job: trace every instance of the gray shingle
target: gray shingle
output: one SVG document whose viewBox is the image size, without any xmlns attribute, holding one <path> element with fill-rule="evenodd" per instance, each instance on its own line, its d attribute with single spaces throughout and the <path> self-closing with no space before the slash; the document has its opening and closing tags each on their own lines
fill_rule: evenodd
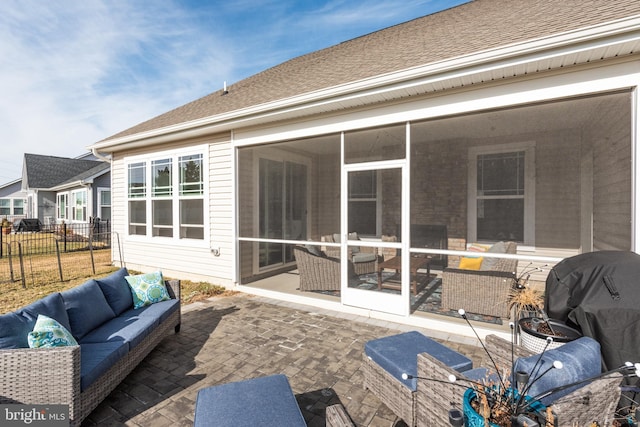
<svg viewBox="0 0 640 427">
<path fill-rule="evenodd" d="M 437 62 L 485 50 L 527 41 L 640 14 L 640 0 L 476 0 L 469 3 L 381 30 L 355 39 L 287 61 L 229 86 L 229 93 L 223 96 L 220 90 L 128 129 L 107 139 L 112 139 L 216 115 L 388 73 Z"/>
<path fill-rule="evenodd" d="M 104 169 L 109 169 L 110 165 L 107 163 L 99 161 L 76 159 L 33 154 L 24 154 L 24 165 L 26 173 L 26 177 L 29 188 L 51 188 L 64 183 L 76 181 L 94 175 Z"/>
</svg>

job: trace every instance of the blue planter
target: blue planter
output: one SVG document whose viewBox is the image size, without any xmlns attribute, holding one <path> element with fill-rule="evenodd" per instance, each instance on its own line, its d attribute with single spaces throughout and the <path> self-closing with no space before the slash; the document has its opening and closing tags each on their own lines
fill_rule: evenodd
<svg viewBox="0 0 640 427">
<path fill-rule="evenodd" d="M 464 394 L 463 399 L 463 413 L 465 420 L 465 427 L 485 427 L 485 422 L 484 418 L 480 415 L 473 409 L 471 405 L 471 401 L 476 398 L 476 392 L 472 389 L 467 389 Z M 490 427 L 498 427 L 495 423 L 490 423 Z"/>
<path fill-rule="evenodd" d="M 475 411 L 471 405 L 471 401 L 476 398 L 476 391 L 470 388 L 465 391 L 463 398 L 463 403 L 462 407 L 465 420 L 465 427 L 485 427 L 485 421 L 483 417 Z M 536 402 L 530 405 L 530 413 L 533 412 L 541 414 L 546 411 L 546 407 L 538 402 Z M 531 397 L 527 396 L 525 400 L 527 403 L 531 401 Z M 492 427 L 500 427 L 493 423 L 488 423 Z M 514 399 L 518 399 L 518 394 L 517 391 L 514 395 Z M 507 393 L 511 393 L 510 389 Z"/>
</svg>

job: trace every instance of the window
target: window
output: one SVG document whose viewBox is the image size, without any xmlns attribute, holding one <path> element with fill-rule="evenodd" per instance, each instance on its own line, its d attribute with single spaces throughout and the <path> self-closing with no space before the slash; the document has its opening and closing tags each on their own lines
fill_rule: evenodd
<svg viewBox="0 0 640 427">
<path fill-rule="evenodd" d="M 13 199 L 13 214 L 16 215 L 24 215 L 24 210 L 25 200 L 23 199 Z"/>
<path fill-rule="evenodd" d="M 129 219 L 129 234 L 184 239 L 204 239 L 204 221 L 205 215 L 203 165 L 204 156 L 200 154 L 179 155 L 175 154 L 148 161 L 128 164 L 128 197 Z M 150 182 L 150 191 L 147 191 L 147 182 Z M 151 218 L 149 228 L 147 218 Z"/>
<path fill-rule="evenodd" d="M 99 218 L 103 220 L 111 220 L 111 194 L 110 190 L 106 189 L 98 189 L 98 193 L 99 207 L 98 205 Z"/>
<path fill-rule="evenodd" d="M 0 215 L 11 215 L 11 199 L 0 199 Z"/>
<path fill-rule="evenodd" d="M 529 148 L 512 145 L 499 150 L 493 149 L 472 149 L 473 162 L 470 173 L 472 181 L 470 185 L 471 196 L 470 201 L 470 241 L 495 241 L 506 240 L 519 242 L 527 244 L 533 244 L 533 223 L 530 219 L 534 216 L 531 195 L 535 184 L 533 180 L 528 178 L 529 169 L 534 169 L 529 165 L 533 160 L 533 145 Z"/>
<path fill-rule="evenodd" d="M 57 194 L 57 218 L 63 220 L 68 218 L 68 194 L 66 193 L 60 193 L 62 194 Z"/>
<path fill-rule="evenodd" d="M 183 156 L 179 158 L 179 182 L 180 216 L 180 237 L 185 238 L 204 239 L 204 184 L 202 166 L 202 154 Z"/>
<path fill-rule="evenodd" d="M 73 191 L 71 194 L 71 219 L 75 221 L 87 221 L 87 194 L 86 190 L 80 190 L 78 191 Z"/>
<path fill-rule="evenodd" d="M 3 198 L 0 201 L 0 215 L 5 216 L 19 216 L 24 215 L 25 211 L 24 212 L 25 199 Z"/>
<path fill-rule="evenodd" d="M 151 161 L 152 179 L 152 235 L 156 236 L 173 237 L 173 231 L 172 186 L 172 159 L 162 159 L 162 160 Z"/>
<path fill-rule="evenodd" d="M 377 171 L 363 171 L 353 172 L 349 174 L 349 182 L 348 186 L 349 196 L 349 204 L 348 208 L 349 216 L 348 223 L 349 231 L 355 231 L 362 235 L 374 236 L 378 235 L 378 176 Z"/>
<path fill-rule="evenodd" d="M 129 234 L 134 235 L 146 235 L 146 163 L 135 163 L 128 166 L 128 199 L 129 227 Z"/>
</svg>

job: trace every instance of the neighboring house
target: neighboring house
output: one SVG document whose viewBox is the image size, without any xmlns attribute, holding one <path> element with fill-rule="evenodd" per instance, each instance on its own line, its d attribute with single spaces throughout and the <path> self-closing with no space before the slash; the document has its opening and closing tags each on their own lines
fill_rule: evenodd
<svg viewBox="0 0 640 427">
<path fill-rule="evenodd" d="M 67 223 L 87 223 L 96 218 L 106 220 L 111 218 L 110 163 L 96 160 L 93 155 L 86 155 L 79 158 L 69 158 L 32 154 L 25 154 L 23 166 L 22 193 L 26 195 L 26 204 L 24 215 L 28 218 L 38 218 L 43 224 L 58 223 L 63 221 Z"/>
<path fill-rule="evenodd" d="M 443 320 L 413 313 L 409 273 L 402 276 L 402 290 L 398 295 L 350 287 L 344 261 L 340 296 L 296 291 L 295 275 L 282 273 L 295 268 L 292 244 L 326 246 L 322 236 L 339 233 L 343 254 L 352 246 L 369 246 L 384 250 L 447 255 L 452 266 L 473 242 L 517 241 L 519 272 L 528 265 L 552 264 L 567 256 L 601 249 L 640 250 L 639 152 L 640 4 L 637 0 L 479 0 L 375 32 L 286 62 L 92 145 L 94 153 L 112 155 L 113 193 L 113 229 L 122 236 L 123 261 L 137 270 L 161 269 L 171 275 L 233 285 L 244 291 L 347 310 L 434 327 Z M 412 225 L 436 225 L 446 230 L 446 245 L 439 247 L 414 246 L 421 236 L 411 235 Z M 344 242 L 353 230 L 364 240 Z M 548 269 L 533 278 L 544 282 Z M 447 325 L 451 331 L 463 332 L 466 328 Z"/>
<path fill-rule="evenodd" d="M 22 183 L 21 179 L 15 180 L 0 186 L 0 220 L 6 218 L 12 222 L 26 217 L 26 209 L 27 196 L 26 192 L 22 191 Z"/>
</svg>

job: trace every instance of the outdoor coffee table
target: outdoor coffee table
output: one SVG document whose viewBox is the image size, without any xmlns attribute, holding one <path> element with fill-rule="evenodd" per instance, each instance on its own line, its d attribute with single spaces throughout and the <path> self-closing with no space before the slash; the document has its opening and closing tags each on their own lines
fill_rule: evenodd
<svg viewBox="0 0 640 427">
<path fill-rule="evenodd" d="M 382 278 L 382 271 L 385 269 L 395 270 L 396 272 L 400 272 L 402 267 L 402 256 L 397 256 L 378 264 L 378 289 L 380 290 L 383 288 L 399 290 L 401 288 L 399 284 L 391 283 L 383 283 Z M 412 256 L 410 259 L 410 272 L 413 278 L 412 282 L 413 294 L 417 296 L 417 270 L 427 268 L 427 277 L 430 277 L 430 257 L 424 257 Z"/>
</svg>

